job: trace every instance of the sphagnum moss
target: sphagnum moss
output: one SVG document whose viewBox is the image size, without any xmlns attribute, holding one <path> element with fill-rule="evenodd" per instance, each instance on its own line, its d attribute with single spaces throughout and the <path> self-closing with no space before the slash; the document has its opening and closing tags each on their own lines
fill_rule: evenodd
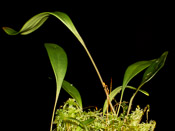
<svg viewBox="0 0 175 131">
<path fill-rule="evenodd" d="M 155 129 L 156 123 L 155 121 L 151 120 L 148 122 L 142 122 L 142 118 L 145 113 L 145 111 L 138 106 L 137 107 L 126 119 L 127 119 L 125 123 L 124 120 L 125 119 L 122 114 L 118 117 L 116 117 L 116 115 L 110 112 L 110 113 L 103 115 L 103 113 L 99 110 L 94 109 L 92 112 L 92 110 L 84 111 L 79 107 L 75 100 L 70 98 L 71 99 L 67 100 L 62 108 L 57 110 L 56 112 L 56 116 L 54 122 L 55 123 L 57 128 L 53 131 L 69 131 L 67 130 L 74 131 L 82 131 L 86 129 L 78 122 L 80 121 L 86 125 L 87 130 L 92 131 L 122 131 L 152 131 Z M 84 122 L 88 120 L 90 121 L 86 123 Z M 106 119 L 107 117 L 108 115 L 108 119 Z"/>
</svg>

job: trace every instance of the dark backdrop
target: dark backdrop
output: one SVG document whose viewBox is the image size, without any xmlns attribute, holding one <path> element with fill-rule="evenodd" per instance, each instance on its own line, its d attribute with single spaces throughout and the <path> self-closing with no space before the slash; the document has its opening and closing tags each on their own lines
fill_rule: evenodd
<svg viewBox="0 0 175 131">
<path fill-rule="evenodd" d="M 105 82 L 109 85 L 111 77 L 113 81 L 113 88 L 122 84 L 123 75 L 127 66 L 137 61 L 154 59 L 158 57 L 165 51 L 170 51 L 164 68 L 148 83 L 142 88 L 149 92 L 151 96 L 147 97 L 140 93 L 135 97 L 133 108 L 138 104 L 143 108 L 150 103 L 151 110 L 149 119 L 153 119 L 157 121 L 157 131 L 164 127 L 170 128 L 173 115 L 173 75 L 174 46 L 173 33 L 172 9 L 170 5 L 159 3 L 155 5 L 151 3 L 137 3 L 137 5 L 128 3 L 91 3 L 83 2 L 71 4 L 73 3 L 46 2 L 38 4 L 30 2 L 17 3 L 16 1 L 13 3 L 2 3 L 0 24 L 1 27 L 6 26 L 19 30 L 26 21 L 35 14 L 46 11 L 61 11 L 67 13 L 74 23 L 92 55 L 98 67 Z M 0 36 L 1 80 L 1 120 L 8 130 L 13 129 L 29 129 L 33 130 L 38 129 L 49 130 L 50 123 L 56 90 L 54 77 L 44 45 L 44 43 L 49 42 L 56 43 L 63 47 L 67 53 L 69 62 L 67 74 L 65 79 L 72 83 L 80 91 L 82 98 L 84 107 L 91 106 L 98 106 L 98 108 L 102 108 L 105 99 L 105 95 L 95 71 L 90 61 L 83 48 L 70 31 L 60 22 L 55 17 L 50 17 L 40 29 L 30 35 L 24 36 L 8 36 L 0 29 Z M 58 107 L 69 98 L 68 94 L 61 90 L 58 103 Z M 127 90 L 124 95 L 124 100 L 128 101 L 134 91 Z M 141 74 L 129 84 L 135 86 L 139 85 Z"/>
</svg>

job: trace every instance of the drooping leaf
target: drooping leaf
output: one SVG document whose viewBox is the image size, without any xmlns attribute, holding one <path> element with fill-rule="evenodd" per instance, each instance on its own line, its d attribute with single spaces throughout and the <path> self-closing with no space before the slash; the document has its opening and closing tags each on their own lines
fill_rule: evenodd
<svg viewBox="0 0 175 131">
<path fill-rule="evenodd" d="M 19 31 L 21 35 L 26 35 L 30 33 L 31 33 L 36 30 L 41 26 L 42 26 L 44 22 L 48 19 L 49 15 L 49 13 L 41 13 L 33 17 L 28 21 L 26 22 L 20 31 Z"/>
<path fill-rule="evenodd" d="M 160 57 L 161 58 L 156 59 L 146 70 L 143 76 L 141 84 L 142 85 L 146 83 L 153 78 L 158 71 L 163 67 L 167 57 L 168 53 L 167 51 L 163 53 Z"/>
<path fill-rule="evenodd" d="M 62 12 L 55 11 L 57 12 L 46 12 L 40 13 L 34 16 L 26 22 L 20 30 L 21 31 L 15 31 L 14 29 L 7 27 L 3 27 L 3 29 L 7 34 L 12 35 L 18 35 L 16 34 L 26 35 L 31 33 L 38 29 L 39 27 L 43 25 L 43 23 L 47 20 L 50 15 L 54 16 L 60 20 L 76 37 L 85 48 L 85 46 L 84 41 L 82 39 L 75 27 L 68 15 Z"/>
<path fill-rule="evenodd" d="M 64 50 L 59 46 L 55 44 L 46 43 L 45 46 L 46 49 L 49 57 L 50 61 L 51 64 L 55 75 L 56 81 L 56 95 L 55 102 L 53 110 L 52 118 L 51 123 L 51 128 L 50 130 L 52 131 L 53 122 L 55 110 L 56 106 L 60 91 L 62 85 L 67 69 L 67 56 Z"/>
<path fill-rule="evenodd" d="M 122 86 L 120 86 L 116 88 L 109 94 L 110 101 L 112 101 L 117 94 L 120 93 L 121 89 L 122 91 Z M 104 115 L 107 109 L 108 103 L 107 105 L 107 101 L 106 99 L 103 107 L 103 115 Z M 149 96 L 149 93 L 143 90 L 139 90 L 140 92 L 148 96 Z M 131 86 L 127 86 L 125 87 L 131 89 L 136 90 L 137 88 Z"/>
<path fill-rule="evenodd" d="M 36 30 L 41 26 L 42 26 L 43 23 L 48 19 L 49 13 L 45 12 L 43 13 L 41 13 L 34 16 L 26 22 L 20 30 L 21 31 L 15 31 L 14 29 L 7 27 L 3 27 L 3 30 L 9 35 L 18 35 L 16 34 L 26 35 L 31 33 Z"/>
<path fill-rule="evenodd" d="M 18 32 L 13 29 L 9 27 L 3 27 L 3 30 L 9 35 L 16 35 L 20 33 Z"/>
<path fill-rule="evenodd" d="M 83 108 L 82 105 L 82 100 L 79 92 L 73 85 L 68 82 L 64 80 L 62 86 L 62 88 L 72 96 L 77 102 L 81 108 Z"/>
<path fill-rule="evenodd" d="M 68 15 L 62 12 L 55 11 L 57 12 L 49 12 L 49 13 L 57 18 L 64 23 L 69 30 L 73 33 L 82 45 L 84 47 L 86 47 L 84 42 L 77 30 L 74 25 L 72 21 Z"/>
<path fill-rule="evenodd" d="M 60 20 L 75 36 L 79 41 L 84 48 L 90 59 L 95 69 L 100 80 L 103 86 L 104 81 L 103 83 L 103 81 L 99 71 L 93 59 L 84 42 L 74 25 L 72 21 L 68 15 L 62 12 L 56 11 L 54 12 L 45 12 L 38 14 L 34 16 L 26 22 L 19 32 L 18 32 L 11 28 L 7 27 L 3 27 L 3 29 L 7 34 L 12 35 L 18 35 L 16 34 L 26 35 L 31 33 L 38 29 L 38 28 L 42 26 L 43 23 L 47 20 L 50 15 L 53 16 L 54 16 Z"/>
</svg>

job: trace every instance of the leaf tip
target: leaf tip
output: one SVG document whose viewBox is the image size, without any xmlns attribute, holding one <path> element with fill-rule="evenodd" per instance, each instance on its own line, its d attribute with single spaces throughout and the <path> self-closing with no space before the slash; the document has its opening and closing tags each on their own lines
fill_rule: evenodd
<svg viewBox="0 0 175 131">
<path fill-rule="evenodd" d="M 6 33 L 9 35 L 17 35 L 19 33 L 13 29 L 9 27 L 2 27 L 2 28 L 5 32 Z"/>
<path fill-rule="evenodd" d="M 166 58 L 169 52 L 167 51 L 166 50 L 163 54 L 164 56 L 165 54 Z"/>
</svg>

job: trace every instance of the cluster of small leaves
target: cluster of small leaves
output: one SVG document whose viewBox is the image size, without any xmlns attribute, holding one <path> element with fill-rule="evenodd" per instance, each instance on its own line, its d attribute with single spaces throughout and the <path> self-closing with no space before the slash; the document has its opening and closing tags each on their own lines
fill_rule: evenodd
<svg viewBox="0 0 175 131">
<path fill-rule="evenodd" d="M 152 131 L 155 129 L 156 123 L 155 121 L 151 121 L 148 123 L 141 122 L 144 112 L 140 107 L 137 107 L 135 111 L 131 111 L 133 112 L 128 116 L 127 117 L 123 117 L 123 113 L 118 117 L 114 114 L 110 112 L 109 113 L 104 115 L 101 111 L 102 110 L 97 110 L 91 111 L 90 109 L 87 111 L 83 111 L 78 105 L 74 99 L 69 99 L 64 105 L 61 109 L 56 110 L 56 115 L 54 123 L 55 123 L 57 127 L 54 131 L 81 131 L 85 130 L 90 131 L 105 131 L 103 130 L 112 131 L 121 131 L 119 130 L 126 131 L 148 131 L 148 130 Z M 126 123 L 125 121 L 126 118 Z"/>
</svg>

